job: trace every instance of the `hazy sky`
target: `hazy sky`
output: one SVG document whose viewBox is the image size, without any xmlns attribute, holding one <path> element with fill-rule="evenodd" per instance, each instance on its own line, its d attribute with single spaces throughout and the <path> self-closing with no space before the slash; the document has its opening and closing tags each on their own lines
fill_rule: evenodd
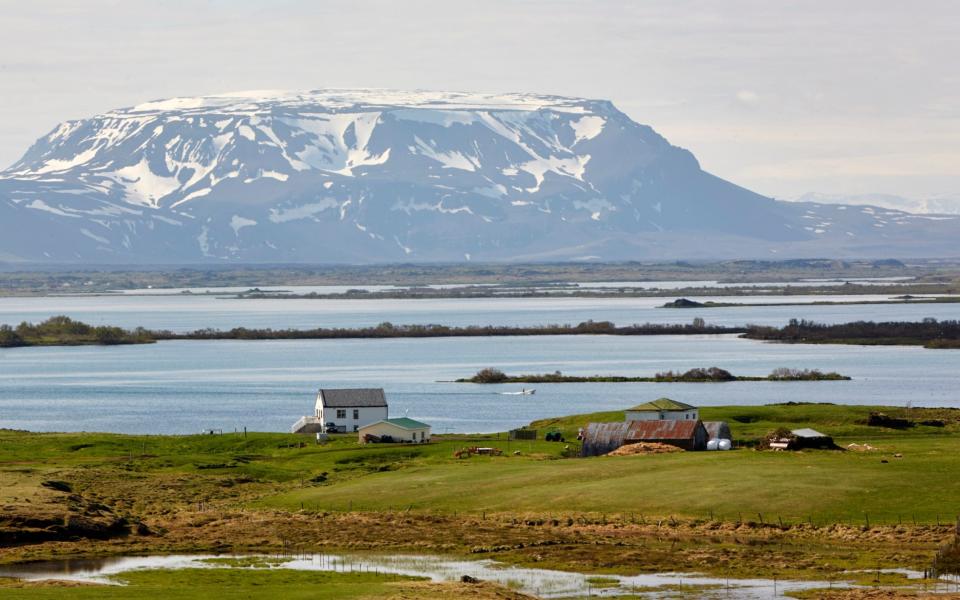
<svg viewBox="0 0 960 600">
<path fill-rule="evenodd" d="M 0 0 L 0 165 L 10 165 L 38 137 L 62 121 L 159 98 L 264 88 L 372 87 L 541 92 L 611 99 L 635 120 L 651 125 L 673 143 L 692 150 L 707 170 L 769 196 L 789 197 L 812 191 L 839 193 L 885 192 L 917 197 L 960 193 L 960 2 L 954 0 L 776 1 L 499 1 L 277 1 L 215 0 L 186 2 L 121 0 L 45 1 Z"/>
</svg>

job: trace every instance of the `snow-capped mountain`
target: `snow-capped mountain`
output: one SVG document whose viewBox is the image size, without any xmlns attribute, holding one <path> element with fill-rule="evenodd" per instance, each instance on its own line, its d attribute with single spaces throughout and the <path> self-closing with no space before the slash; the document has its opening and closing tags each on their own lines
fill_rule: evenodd
<svg viewBox="0 0 960 600">
<path fill-rule="evenodd" d="M 889 194 L 856 194 L 848 195 L 817 193 L 811 192 L 798 197 L 795 201 L 834 204 L 866 205 L 921 214 L 960 215 L 960 196 L 936 196 L 921 198 L 910 198 Z"/>
<path fill-rule="evenodd" d="M 648 126 L 637 124 L 606 101 L 524 94 L 500 95 L 369 90 L 320 90 L 302 93 L 257 92 L 155 101 L 60 125 L 35 143 L 17 163 L 0 174 L 0 260 L 58 262 L 176 263 L 199 262 L 351 262 L 693 258 L 777 256 L 904 256 L 957 254 L 960 218 L 920 216 L 872 207 L 775 202 L 703 172 L 691 153 L 673 146 Z"/>
</svg>

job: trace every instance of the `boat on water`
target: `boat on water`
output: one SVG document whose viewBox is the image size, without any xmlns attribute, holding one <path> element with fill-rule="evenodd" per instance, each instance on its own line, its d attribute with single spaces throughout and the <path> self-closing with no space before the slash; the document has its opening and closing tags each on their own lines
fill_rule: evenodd
<svg viewBox="0 0 960 600">
<path fill-rule="evenodd" d="M 528 389 L 524 388 L 520 391 L 510 392 L 501 392 L 501 395 L 533 395 L 536 393 L 536 389 Z"/>
</svg>

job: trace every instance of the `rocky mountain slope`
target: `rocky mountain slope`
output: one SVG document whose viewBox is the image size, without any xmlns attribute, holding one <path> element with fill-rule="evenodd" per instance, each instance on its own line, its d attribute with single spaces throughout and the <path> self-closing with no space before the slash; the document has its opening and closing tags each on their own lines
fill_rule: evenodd
<svg viewBox="0 0 960 600">
<path fill-rule="evenodd" d="M 673 146 L 649 127 L 634 122 L 607 101 L 535 95 L 499 95 L 369 90 L 321 90 L 302 93 L 258 92 L 158 101 L 64 123 L 36 142 L 16 164 L 0 174 L 0 260 L 100 263 L 291 262 L 345 263 L 488 260 L 601 260 L 681 258 L 847 256 L 943 256 L 959 254 L 960 217 L 912 214 L 877 207 L 775 202 L 704 172 L 690 152 Z"/>
</svg>

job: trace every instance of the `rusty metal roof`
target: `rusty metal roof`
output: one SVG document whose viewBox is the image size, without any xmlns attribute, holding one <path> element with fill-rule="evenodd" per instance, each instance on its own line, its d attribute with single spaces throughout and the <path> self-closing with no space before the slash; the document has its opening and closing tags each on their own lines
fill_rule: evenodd
<svg viewBox="0 0 960 600">
<path fill-rule="evenodd" d="M 581 450 L 582 456 L 595 456 L 607 454 L 623 445 L 628 426 L 627 422 L 605 422 L 603 423 L 589 423 L 584 430 L 583 444 Z"/>
<path fill-rule="evenodd" d="M 693 438 L 700 421 L 694 420 L 651 420 L 647 421 L 632 421 L 628 423 L 628 429 L 625 434 L 625 441 L 629 442 L 649 440 L 683 440 Z"/>
</svg>

